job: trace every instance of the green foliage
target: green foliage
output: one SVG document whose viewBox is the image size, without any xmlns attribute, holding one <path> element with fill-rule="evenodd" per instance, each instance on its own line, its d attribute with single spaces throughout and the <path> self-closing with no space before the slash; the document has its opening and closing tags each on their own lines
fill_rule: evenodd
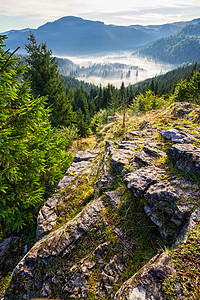
<svg viewBox="0 0 200 300">
<path fill-rule="evenodd" d="M 108 110 L 104 109 L 105 110 L 100 110 L 99 112 L 95 114 L 91 121 L 90 126 L 91 130 L 95 133 L 99 131 L 101 126 L 101 125 L 106 124 L 108 115 L 109 114 Z"/>
<path fill-rule="evenodd" d="M 45 43 L 37 44 L 35 37 L 31 32 L 28 38 L 29 43 L 25 47 L 29 55 L 26 59 L 28 66 L 26 77 L 30 78 L 32 91 L 35 97 L 42 96 L 48 96 L 47 105 L 53 108 L 51 116 L 51 121 L 54 126 L 60 125 L 65 126 L 71 125 L 73 117 L 71 106 L 66 94 L 64 85 L 59 74 L 58 69 L 58 65 L 55 57 L 52 57 L 52 51 L 48 50 Z"/>
<path fill-rule="evenodd" d="M 144 95 L 142 94 L 141 94 L 134 99 L 133 100 L 132 104 L 129 107 L 129 111 L 132 113 L 139 113 L 148 111 L 152 109 L 156 109 L 166 105 L 165 101 L 163 97 L 159 97 L 154 94 L 151 90 L 148 90 Z"/>
<path fill-rule="evenodd" d="M 185 101 L 191 102 L 196 104 L 200 104 L 200 74 L 199 72 L 195 72 L 190 81 L 188 82 L 185 80 L 180 82 L 175 89 L 175 91 L 173 97 L 174 101 L 184 102 Z"/>
<path fill-rule="evenodd" d="M 24 68 L 18 64 L 18 59 L 8 56 L 3 49 L 3 44 L 5 37 L 0 36 L 0 41 L 0 144 L 0 204 L 1 208 L 0 215 L 0 219 L 3 231 L 7 232 L 20 231 L 23 227 L 34 225 L 38 211 L 43 201 L 43 196 L 48 196 L 53 190 L 56 184 L 71 161 L 71 155 L 64 152 L 65 141 L 58 136 L 56 130 L 53 130 L 49 122 L 51 112 L 49 108 L 45 108 L 47 99 L 45 97 L 35 98 L 31 95 L 30 84 L 23 80 Z"/>
</svg>

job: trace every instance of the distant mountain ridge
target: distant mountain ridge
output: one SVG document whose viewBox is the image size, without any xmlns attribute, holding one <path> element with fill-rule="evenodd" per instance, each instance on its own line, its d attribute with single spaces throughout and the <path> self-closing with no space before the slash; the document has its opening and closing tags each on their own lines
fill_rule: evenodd
<svg viewBox="0 0 200 300">
<path fill-rule="evenodd" d="M 149 56 L 156 60 L 165 62 L 178 64 L 196 62 L 200 62 L 200 18 L 199 21 L 198 23 L 194 23 L 185 27 L 181 30 L 175 34 L 165 38 L 160 39 L 147 46 L 139 51 L 140 55 Z"/>
<path fill-rule="evenodd" d="M 135 50 L 148 44 L 163 36 L 167 36 L 177 31 L 181 28 L 188 24 L 188 22 L 175 23 L 162 25 L 156 26 L 158 25 L 142 26 L 139 25 L 125 26 L 107 25 L 100 21 L 95 21 L 85 20 L 81 18 L 71 16 L 67 16 L 52 22 L 48 22 L 36 29 L 31 29 L 39 43 L 42 41 L 47 43 L 47 47 L 52 49 L 54 55 L 66 55 L 89 54 L 93 54 L 105 52 L 128 50 Z M 30 29 L 26 29 L 20 30 L 12 30 L 5 33 L 8 37 L 6 43 L 8 48 L 12 50 L 16 49 L 19 45 L 21 48 L 21 52 L 23 52 L 25 43 L 27 43 L 27 36 Z M 189 22 L 196 22 L 195 19 Z"/>
<path fill-rule="evenodd" d="M 140 30 L 141 30 L 144 32 L 148 32 L 154 35 L 157 39 L 168 36 L 174 34 L 188 25 L 195 24 L 199 22 L 200 22 L 200 17 L 199 19 L 195 19 L 190 21 L 181 22 L 177 22 L 160 25 L 147 25 L 149 26 L 133 25 L 129 26 L 130 28 L 134 28 Z"/>
</svg>

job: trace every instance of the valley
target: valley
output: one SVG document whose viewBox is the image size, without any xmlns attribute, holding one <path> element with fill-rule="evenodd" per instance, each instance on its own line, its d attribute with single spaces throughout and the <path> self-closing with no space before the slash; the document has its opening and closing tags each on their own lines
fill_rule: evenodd
<svg viewBox="0 0 200 300">
<path fill-rule="evenodd" d="M 61 57 L 63 59 L 58 59 L 59 71 L 62 75 L 74 77 L 79 80 L 83 80 L 83 81 L 97 85 L 107 86 L 109 82 L 118 88 L 121 86 L 121 82 L 124 81 L 125 85 L 134 84 L 145 79 L 160 75 L 165 73 L 170 70 L 177 68 L 177 65 L 174 64 L 162 63 L 157 62 L 147 57 L 140 57 L 129 52 L 114 52 L 106 55 L 76 56 Z"/>
</svg>

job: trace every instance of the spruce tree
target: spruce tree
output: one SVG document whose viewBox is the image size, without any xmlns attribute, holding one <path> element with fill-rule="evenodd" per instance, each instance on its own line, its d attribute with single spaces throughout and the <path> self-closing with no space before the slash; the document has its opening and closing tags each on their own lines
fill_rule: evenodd
<svg viewBox="0 0 200 300">
<path fill-rule="evenodd" d="M 29 43 L 25 45 L 26 50 L 29 55 L 26 60 L 28 64 L 27 74 L 26 75 L 31 81 L 31 86 L 34 97 L 43 96 L 47 96 L 48 98 L 47 105 L 53 108 L 51 118 L 52 124 L 55 126 L 61 125 L 63 126 L 67 126 L 71 125 L 73 119 L 73 115 L 70 102 L 67 97 L 65 87 L 63 81 L 60 76 L 58 70 L 58 65 L 55 57 L 52 57 L 52 51 L 47 49 L 46 43 L 37 44 L 34 34 L 30 33 L 28 40 Z"/>
<path fill-rule="evenodd" d="M 6 234 L 14 231 L 18 231 L 27 226 L 32 226 L 35 222 L 38 211 L 44 201 L 43 197 L 53 191 L 62 174 L 67 168 L 70 162 L 70 155 L 64 151 L 65 145 L 64 141 L 57 136 L 55 129 L 52 129 L 49 119 L 51 112 L 49 108 L 45 108 L 47 99 L 43 97 L 34 98 L 31 94 L 30 83 L 23 80 L 23 76 L 25 68 L 18 63 L 18 59 L 9 55 L 3 50 L 4 44 L 5 36 L 0 36 L 0 208 L 0 230 Z"/>
</svg>

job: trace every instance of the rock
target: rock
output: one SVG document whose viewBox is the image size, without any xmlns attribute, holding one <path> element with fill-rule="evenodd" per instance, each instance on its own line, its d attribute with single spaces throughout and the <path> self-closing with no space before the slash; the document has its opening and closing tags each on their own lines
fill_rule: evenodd
<svg viewBox="0 0 200 300">
<path fill-rule="evenodd" d="M 144 146 L 143 149 L 144 152 L 151 156 L 156 158 L 166 156 L 166 153 L 164 151 L 160 150 L 158 150 L 158 149 L 154 147 Z"/>
<path fill-rule="evenodd" d="M 108 294 L 109 294 L 113 291 L 113 287 L 114 283 L 118 281 L 119 277 L 123 270 L 123 266 L 118 259 L 116 255 L 115 255 L 111 261 L 107 264 L 101 274 L 102 276 L 104 286 Z"/>
<path fill-rule="evenodd" d="M 108 191 L 110 192 L 106 192 L 105 194 L 109 199 L 111 203 L 112 206 L 115 207 L 119 205 L 120 204 L 120 200 L 121 196 L 119 192 L 117 191 Z"/>
<path fill-rule="evenodd" d="M 93 163 L 91 161 L 87 161 L 83 160 L 83 161 L 72 162 L 71 166 L 68 169 L 65 174 L 69 176 L 66 176 L 64 178 L 66 177 L 66 179 L 69 178 L 69 182 L 66 182 L 66 185 L 70 183 L 74 178 L 75 177 L 71 178 L 73 177 L 71 176 L 78 175 L 85 170 L 85 172 L 89 173 L 88 172 Z M 61 183 L 59 183 L 58 188 L 60 184 Z"/>
<path fill-rule="evenodd" d="M 37 269 L 40 262 L 41 263 L 46 264 L 52 260 L 61 257 L 66 257 L 75 248 L 77 241 L 89 231 L 96 224 L 101 220 L 101 214 L 105 208 L 101 199 L 102 198 L 98 198 L 89 203 L 74 219 L 68 222 L 63 226 L 57 230 L 51 233 L 36 243 L 31 249 L 17 265 L 13 272 L 11 283 L 12 293 L 16 296 L 20 288 L 22 294 L 25 290 L 30 293 L 30 298 L 36 297 L 38 290 L 42 289 L 41 296 L 45 298 L 49 292 L 50 294 L 51 286 L 46 283 L 52 282 L 53 275 L 50 281 L 43 280 L 42 281 Z M 31 282 L 30 289 L 26 285 L 26 281 L 23 280 L 25 279 Z M 9 299 L 9 288 L 5 295 L 5 299 Z M 90 263 L 87 266 L 88 271 L 93 267 Z M 46 275 L 48 279 L 50 275 L 49 276 L 48 273 Z M 16 283 L 20 281 L 20 285 Z M 37 285 L 37 289 L 33 287 Z M 77 288 L 78 288 L 78 283 L 76 284 Z"/>
<path fill-rule="evenodd" d="M 10 248 L 15 247 L 15 244 L 18 243 L 19 243 L 20 239 L 21 238 L 17 237 L 13 236 L 14 237 L 9 237 L 4 239 L 0 239 L 0 260 L 1 262 L 1 258 L 10 251 Z"/>
<path fill-rule="evenodd" d="M 108 124 L 116 120 L 117 118 L 117 116 L 115 115 L 113 116 L 108 116 L 107 119 L 107 124 Z"/>
<path fill-rule="evenodd" d="M 127 133 L 125 138 L 123 139 L 126 140 L 131 140 L 140 135 L 142 133 L 139 131 L 132 131 Z"/>
<path fill-rule="evenodd" d="M 73 162 L 87 161 L 93 159 L 98 155 L 96 154 L 92 154 L 91 152 L 87 151 L 78 151 L 75 156 L 73 160 Z"/>
<path fill-rule="evenodd" d="M 165 175 L 165 171 L 161 169 L 154 166 L 149 166 L 151 167 L 144 167 L 133 171 L 124 176 L 123 180 L 126 185 L 133 193 L 136 197 L 140 197 L 143 196 L 150 186 L 154 184 L 159 180 L 163 179 Z"/>
<path fill-rule="evenodd" d="M 64 177 L 59 181 L 56 191 L 53 196 L 48 199 L 46 203 L 41 209 L 38 214 L 37 220 L 37 224 L 36 235 L 38 237 L 43 234 L 52 230 L 56 226 L 57 216 L 56 211 L 57 207 L 62 199 L 61 197 L 58 202 L 57 194 L 60 190 L 65 188 L 74 181 L 77 176 L 81 176 L 90 172 L 91 172 L 91 168 L 93 164 L 93 159 L 99 154 L 99 150 L 81 151 L 77 152 L 71 165 L 66 172 Z"/>
<path fill-rule="evenodd" d="M 110 153 L 109 151 L 110 157 L 110 162 L 112 167 L 118 172 L 122 174 L 125 168 L 128 167 L 129 163 L 129 161 L 134 154 L 131 150 L 126 150 L 120 149 L 110 148 Z"/>
<path fill-rule="evenodd" d="M 183 102 L 181 103 L 176 103 L 173 109 L 173 114 L 178 117 L 188 116 L 193 110 L 196 110 L 196 108 L 194 104 L 187 102 Z"/>
<path fill-rule="evenodd" d="M 171 158 L 176 162 L 176 166 L 181 170 L 187 173 L 191 173 L 199 177 L 200 173 L 200 148 L 196 147 L 191 144 L 185 144 L 181 145 L 177 144 L 178 145 L 174 145 L 168 149 L 167 154 L 167 155 Z"/>
<path fill-rule="evenodd" d="M 101 168 L 101 172 L 97 175 L 98 177 L 98 181 L 96 189 L 100 189 L 110 187 L 108 186 L 112 185 L 114 179 L 112 175 L 110 174 L 110 170 L 108 169 L 106 161 L 108 157 L 108 152 L 107 149 L 99 165 L 99 168 Z"/>
<path fill-rule="evenodd" d="M 168 298 L 163 294 L 162 289 L 162 283 L 167 275 L 171 275 L 176 271 L 173 267 L 172 261 L 167 252 L 161 253 L 163 254 L 158 254 L 153 258 L 141 269 L 132 277 L 124 283 L 115 295 L 114 300 L 137 300 L 135 299 L 143 300 L 147 299 L 158 300 L 164 300 Z"/>
<path fill-rule="evenodd" d="M 157 183 L 150 187 L 146 193 L 145 198 L 148 204 L 149 205 L 144 208 L 146 213 L 157 226 L 158 226 L 161 233 L 165 238 L 168 236 L 173 236 L 177 230 L 176 231 L 176 227 L 182 225 L 187 221 L 187 217 L 191 211 L 193 207 L 193 205 L 187 203 L 182 203 L 182 201 L 190 199 L 191 200 L 198 200 L 199 196 L 189 183 L 187 186 L 187 181 L 173 180 L 175 181 L 167 182 Z M 181 185 L 192 189 L 184 190 L 180 187 Z"/>
<path fill-rule="evenodd" d="M 135 161 L 140 164 L 145 165 L 150 165 L 154 163 L 155 162 L 155 158 L 148 154 L 144 151 L 140 151 L 136 153 L 135 157 Z"/>
<path fill-rule="evenodd" d="M 176 245 L 180 240 L 182 244 L 187 242 L 187 234 L 193 230 L 198 223 L 199 225 L 200 219 L 200 210 L 199 208 L 195 210 L 191 215 L 188 221 L 182 229 L 179 236 L 177 240 L 177 241 Z"/>
<path fill-rule="evenodd" d="M 175 143 L 188 143 L 190 142 L 190 138 L 189 140 L 185 135 L 180 133 L 179 130 L 175 129 L 169 129 L 165 130 L 161 130 L 161 134 L 165 139 L 170 140 Z"/>
</svg>

